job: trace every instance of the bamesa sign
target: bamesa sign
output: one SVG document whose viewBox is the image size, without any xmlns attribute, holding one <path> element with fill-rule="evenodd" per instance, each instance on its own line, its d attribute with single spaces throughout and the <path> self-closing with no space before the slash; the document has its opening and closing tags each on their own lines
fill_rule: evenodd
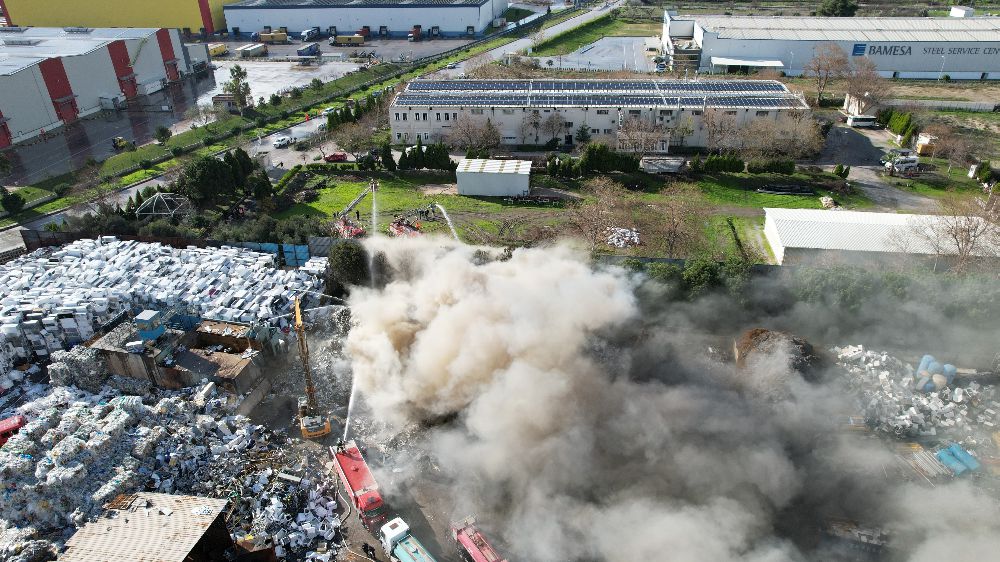
<svg viewBox="0 0 1000 562">
<path fill-rule="evenodd" d="M 917 49 L 915 53 L 926 56 L 938 56 L 979 55 L 994 56 L 1000 54 L 1000 47 L 923 47 Z M 909 45 L 870 45 L 863 43 L 853 45 L 852 56 L 910 56 L 914 54 L 914 48 Z"/>
</svg>

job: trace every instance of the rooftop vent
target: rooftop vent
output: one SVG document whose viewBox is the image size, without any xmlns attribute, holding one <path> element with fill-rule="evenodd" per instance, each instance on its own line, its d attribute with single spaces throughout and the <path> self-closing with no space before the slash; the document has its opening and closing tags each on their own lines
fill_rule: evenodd
<svg viewBox="0 0 1000 562">
<path fill-rule="evenodd" d="M 24 32 L 28 28 L 17 26 L 4 26 L 0 28 L 0 33 L 20 33 Z"/>
<path fill-rule="evenodd" d="M 33 46 L 39 44 L 41 40 L 33 39 L 4 39 L 3 43 L 8 46 Z"/>
<path fill-rule="evenodd" d="M 63 32 L 70 33 L 90 33 L 94 29 L 85 27 L 65 27 Z"/>
</svg>

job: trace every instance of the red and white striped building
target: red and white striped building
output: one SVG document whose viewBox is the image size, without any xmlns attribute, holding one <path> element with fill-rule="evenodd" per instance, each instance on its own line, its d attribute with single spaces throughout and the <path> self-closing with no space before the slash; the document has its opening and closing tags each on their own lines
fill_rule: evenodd
<svg viewBox="0 0 1000 562">
<path fill-rule="evenodd" d="M 105 109 L 122 108 L 130 99 L 158 91 L 192 71 L 192 64 L 177 29 L 132 28 L 33 28 L 0 27 L 0 149 L 27 140 Z"/>
</svg>

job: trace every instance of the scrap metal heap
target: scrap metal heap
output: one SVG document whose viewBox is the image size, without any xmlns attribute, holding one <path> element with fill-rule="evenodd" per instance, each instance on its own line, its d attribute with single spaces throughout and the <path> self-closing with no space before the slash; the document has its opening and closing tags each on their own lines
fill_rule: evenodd
<svg viewBox="0 0 1000 562">
<path fill-rule="evenodd" d="M 98 516 L 105 504 L 117 496 L 142 490 L 230 499 L 227 521 L 236 539 L 274 547 L 285 560 L 329 561 L 336 554 L 334 539 L 340 524 L 335 497 L 336 479 L 324 464 L 327 460 L 235 413 L 237 400 L 225 393 L 216 393 L 214 382 L 179 391 L 155 390 L 144 397 L 119 395 L 108 387 L 96 395 L 73 387 L 33 385 L 25 392 L 22 405 L 0 412 L 0 418 L 21 414 L 30 421 L 0 449 L 0 559 L 7 559 L 27 549 L 39 549 L 33 540 L 49 541 L 49 546 L 62 544 L 75 528 Z"/>
</svg>

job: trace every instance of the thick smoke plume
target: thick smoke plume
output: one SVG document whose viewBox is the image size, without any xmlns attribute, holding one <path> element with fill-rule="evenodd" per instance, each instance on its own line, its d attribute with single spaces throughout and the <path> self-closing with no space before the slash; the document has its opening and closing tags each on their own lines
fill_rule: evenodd
<svg viewBox="0 0 1000 562">
<path fill-rule="evenodd" d="M 833 432 L 836 417 L 852 410 L 848 400 L 828 383 L 810 384 L 789 367 L 789 358 L 780 349 L 740 371 L 710 357 L 704 341 L 682 325 L 661 329 L 670 308 L 649 316 L 635 277 L 618 268 L 596 268 L 570 247 L 516 250 L 508 261 L 485 261 L 474 249 L 439 240 L 369 241 L 369 251 L 384 252 L 394 276 L 383 290 L 357 289 L 351 296 L 353 326 L 346 345 L 360 393 L 375 418 L 387 420 L 392 430 L 426 423 L 421 441 L 450 480 L 455 518 L 474 512 L 504 545 L 511 560 L 704 561 L 835 560 L 817 531 L 826 517 L 840 517 L 894 526 L 906 534 L 911 549 L 900 559 L 940 559 L 940 552 L 998 552 L 996 507 L 967 488 L 936 490 L 897 485 L 882 474 L 885 447 L 849 444 Z M 958 518 L 963 509 L 979 513 L 975 520 L 941 522 L 939 516 Z M 696 313 L 688 304 L 686 318 Z"/>
</svg>

